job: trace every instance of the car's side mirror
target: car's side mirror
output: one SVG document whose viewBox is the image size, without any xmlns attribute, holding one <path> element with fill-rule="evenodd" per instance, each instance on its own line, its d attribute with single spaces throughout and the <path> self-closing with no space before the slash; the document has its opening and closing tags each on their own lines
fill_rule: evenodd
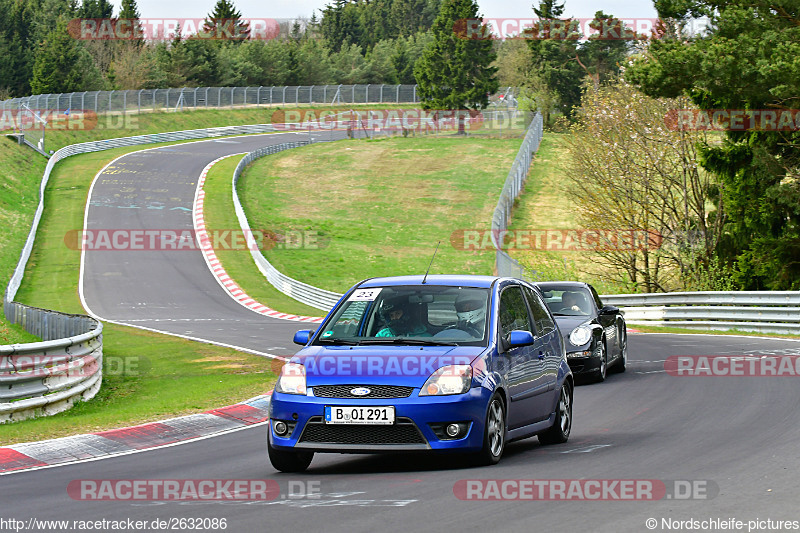
<svg viewBox="0 0 800 533">
<path fill-rule="evenodd" d="M 299 330 L 294 334 L 293 343 L 304 346 L 308 344 L 309 340 L 313 334 L 315 330 Z"/>
<path fill-rule="evenodd" d="M 601 309 L 599 314 L 604 315 L 615 315 L 620 313 L 620 309 L 617 307 L 609 305 L 606 305 Z"/>
<path fill-rule="evenodd" d="M 514 330 L 509 333 L 508 338 L 508 345 L 510 348 L 528 346 L 534 344 L 534 339 L 533 335 L 530 331 L 520 330 Z"/>
</svg>

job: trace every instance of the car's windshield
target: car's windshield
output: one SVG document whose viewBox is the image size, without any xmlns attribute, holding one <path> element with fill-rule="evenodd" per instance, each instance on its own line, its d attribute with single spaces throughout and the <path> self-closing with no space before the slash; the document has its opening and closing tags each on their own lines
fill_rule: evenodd
<svg viewBox="0 0 800 533">
<path fill-rule="evenodd" d="M 573 287 L 564 286 L 560 287 L 549 287 L 543 291 L 543 296 L 548 307 L 555 316 L 589 316 L 592 312 L 592 296 L 588 289 L 581 287 Z"/>
<path fill-rule="evenodd" d="M 424 345 L 486 345 L 487 337 L 489 290 L 484 288 L 428 285 L 394 286 L 357 289 L 337 307 L 331 318 L 324 325 L 314 344 L 401 344 Z"/>
</svg>

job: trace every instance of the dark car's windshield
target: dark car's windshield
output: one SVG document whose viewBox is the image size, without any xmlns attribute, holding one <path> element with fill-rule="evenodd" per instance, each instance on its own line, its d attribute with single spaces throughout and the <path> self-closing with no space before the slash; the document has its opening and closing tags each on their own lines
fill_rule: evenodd
<svg viewBox="0 0 800 533">
<path fill-rule="evenodd" d="M 555 316 L 589 316 L 594 311 L 591 302 L 593 297 L 589 290 L 583 287 L 565 286 L 559 287 L 550 287 L 542 290 L 546 305 Z"/>
<path fill-rule="evenodd" d="M 415 285 L 411 286 L 394 286 L 357 289 L 337 307 L 330 320 L 325 323 L 314 344 L 319 345 L 339 344 L 378 345 L 406 344 L 413 345 L 487 345 L 486 333 L 488 320 L 489 289 L 455 286 Z"/>
</svg>

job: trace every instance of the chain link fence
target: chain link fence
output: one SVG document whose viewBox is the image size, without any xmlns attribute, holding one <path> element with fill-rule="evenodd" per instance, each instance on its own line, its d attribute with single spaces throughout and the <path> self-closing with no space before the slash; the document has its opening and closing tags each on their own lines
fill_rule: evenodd
<svg viewBox="0 0 800 533">
<path fill-rule="evenodd" d="M 387 104 L 418 103 L 417 85 L 389 85 L 385 84 L 341 85 L 290 86 L 230 87 L 213 87 L 96 91 L 38 95 L 11 99 L 0 102 L 0 111 L 17 110 L 23 104 L 38 110 L 75 110 L 92 111 L 97 114 L 108 113 L 129 113 L 146 111 L 236 107 L 266 105 L 337 104 Z"/>
<path fill-rule="evenodd" d="M 519 195 L 525 183 L 533 157 L 539 146 L 543 135 L 543 122 L 542 115 L 537 112 L 530 123 L 521 147 L 513 163 L 503 188 L 492 218 L 491 231 L 492 242 L 496 249 L 496 269 L 499 276 L 507 277 L 526 278 L 525 269 L 515 260 L 502 250 L 497 238 L 508 229 L 508 225 L 515 200 Z"/>
</svg>

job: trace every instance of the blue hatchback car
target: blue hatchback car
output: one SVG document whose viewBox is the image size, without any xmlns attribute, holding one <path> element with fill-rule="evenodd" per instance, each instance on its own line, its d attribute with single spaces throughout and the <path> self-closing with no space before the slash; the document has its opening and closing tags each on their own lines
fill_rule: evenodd
<svg viewBox="0 0 800 533">
<path fill-rule="evenodd" d="M 561 334 L 539 292 L 521 279 L 463 276 L 411 276 L 369 279 L 355 285 L 341 298 L 316 331 L 299 330 L 293 340 L 304 347 L 282 367 L 271 399 L 267 449 L 272 465 L 280 471 L 295 472 L 307 469 L 315 453 L 377 453 L 421 451 L 470 453 L 478 463 L 489 465 L 499 462 L 507 442 L 537 435 L 542 445 L 567 442 L 572 425 L 573 381 Z"/>
</svg>

